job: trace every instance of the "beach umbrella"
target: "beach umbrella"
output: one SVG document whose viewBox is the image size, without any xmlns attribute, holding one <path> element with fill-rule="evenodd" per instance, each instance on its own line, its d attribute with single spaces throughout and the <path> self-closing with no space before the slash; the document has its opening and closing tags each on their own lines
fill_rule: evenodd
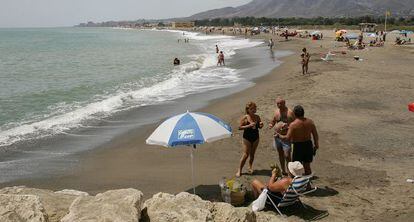
<svg viewBox="0 0 414 222">
<path fill-rule="evenodd" d="M 211 114 L 187 111 L 186 113 L 181 114 L 171 117 L 163 122 L 147 139 L 145 143 L 152 145 L 159 145 L 167 147 L 188 146 L 192 146 L 190 155 L 191 161 L 193 191 L 195 194 L 194 175 L 194 150 L 196 149 L 196 145 L 211 142 L 230 137 L 232 135 L 232 131 L 231 127 L 219 118 Z"/>
<path fill-rule="evenodd" d="M 408 106 L 409 111 L 414 112 L 414 102 L 410 104 Z"/>
<path fill-rule="evenodd" d="M 319 31 L 315 31 L 310 34 L 312 35 L 320 35 L 322 33 Z"/>
<path fill-rule="evenodd" d="M 338 35 L 342 33 L 342 34 L 347 33 L 347 30 L 341 29 L 343 30 L 339 30 L 335 33 Z"/>
</svg>

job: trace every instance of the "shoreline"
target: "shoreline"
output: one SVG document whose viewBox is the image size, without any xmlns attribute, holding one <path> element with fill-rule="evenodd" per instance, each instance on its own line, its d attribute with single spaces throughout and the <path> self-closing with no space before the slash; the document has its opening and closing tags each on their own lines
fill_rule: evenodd
<svg viewBox="0 0 414 222">
<path fill-rule="evenodd" d="M 76 169 L 79 159 L 85 153 L 93 152 L 94 149 L 99 149 L 118 137 L 122 137 L 122 135 L 148 124 L 156 122 L 168 116 L 188 110 L 196 110 L 209 104 L 209 101 L 225 96 L 244 89 L 254 84 L 251 80 L 259 76 L 267 74 L 268 70 L 279 65 L 278 58 L 286 55 L 283 53 L 274 53 L 274 61 L 270 61 L 267 54 L 261 56 L 261 51 L 265 48 L 260 40 L 260 45 L 249 48 L 237 49 L 237 56 L 228 57 L 229 69 L 236 70 L 241 79 L 238 81 L 237 86 L 228 87 L 200 93 L 193 93 L 182 98 L 178 98 L 161 104 L 140 107 L 117 113 L 97 123 L 93 123 L 88 127 L 84 129 L 75 129 L 66 134 L 55 136 L 51 138 L 39 139 L 35 141 L 16 145 L 10 149 L 6 149 L 1 158 L 4 162 L 1 169 L 3 175 L 0 182 L 9 184 L 19 180 L 27 180 L 54 177 L 70 172 Z M 259 67 L 259 65 L 263 70 L 251 76 L 249 72 Z M 19 175 L 21 171 L 23 175 Z"/>
<path fill-rule="evenodd" d="M 235 129 L 246 102 L 253 100 L 258 104 L 258 113 L 267 124 L 274 110 L 274 99 L 278 96 L 284 96 L 289 107 L 298 104 L 304 105 L 306 115 L 315 121 L 321 136 L 321 148 L 312 166 L 318 178 L 314 183 L 320 188 L 318 193 L 302 200 L 315 211 L 330 213 L 325 221 L 342 221 L 346 219 L 356 221 L 403 221 L 414 214 L 412 209 L 414 192 L 411 185 L 404 181 L 414 170 L 412 163 L 414 140 L 412 135 L 414 117 L 403 108 L 414 96 L 412 81 L 410 54 L 414 51 L 409 48 L 401 50 L 388 44 L 383 48 L 372 48 L 361 51 L 346 51 L 346 55 L 336 55 L 333 63 L 324 63 L 319 60 L 320 55 L 332 47 L 331 42 L 324 40 L 316 43 L 310 40 L 296 39 L 286 42 L 276 41 L 276 50 L 290 50 L 297 53 L 281 59 L 283 63 L 269 74 L 254 80 L 254 86 L 232 95 L 212 101 L 203 111 L 218 115 Z M 145 139 L 155 127 L 155 123 L 137 131 L 131 132 L 112 142 L 101 149 L 90 152 L 82 158 L 79 169 L 69 176 L 45 180 L 16 182 L 15 186 L 21 184 L 35 187 L 57 189 L 61 187 L 88 191 L 97 193 L 107 189 L 133 187 L 143 191 L 145 200 L 157 192 L 177 193 L 191 188 L 189 150 L 160 148 L 145 145 Z M 239 131 L 234 131 L 234 137 L 209 144 L 202 145 L 195 153 L 195 168 L 197 189 L 204 192 L 211 192 L 223 176 L 231 177 L 235 174 L 241 153 L 240 141 L 241 135 Z M 261 133 L 261 141 L 256 155 L 254 176 L 265 180 L 270 163 L 277 162 L 277 154 L 271 146 L 271 130 L 263 129 Z M 305 45 L 311 53 L 310 76 L 301 76 L 298 52 Z M 297 212 L 299 218 L 291 216 L 293 220 L 308 219 L 306 213 Z M 352 59 L 355 54 L 365 59 L 361 62 L 356 62 Z M 328 41 L 333 38 L 323 34 Z"/>
<path fill-rule="evenodd" d="M 9 175 L 3 175 L 3 180 L 10 180 L 0 183 L 2 187 L 15 184 L 28 184 L 32 181 L 42 181 L 52 178 L 58 178 L 62 175 L 70 175 L 77 170 L 80 161 L 87 155 L 105 149 L 120 140 L 130 139 L 134 135 L 143 131 L 150 126 L 155 126 L 160 119 L 164 119 L 172 113 L 179 113 L 178 104 L 183 105 L 188 109 L 196 111 L 208 106 L 213 102 L 232 95 L 233 94 L 244 90 L 253 86 L 256 79 L 268 74 L 274 69 L 280 66 L 280 58 L 286 56 L 291 52 L 285 51 L 273 54 L 273 63 L 267 54 L 259 55 L 265 48 L 262 43 L 261 45 L 243 49 L 237 49 L 237 56 L 229 59 L 230 67 L 237 69 L 244 80 L 240 82 L 237 86 L 210 91 L 201 93 L 191 94 L 185 97 L 176 99 L 165 104 L 160 104 L 142 107 L 125 112 L 131 114 L 118 114 L 91 128 L 97 130 L 85 130 L 68 134 L 73 136 L 85 134 L 84 138 L 76 138 L 68 145 L 83 147 L 86 142 L 86 148 L 81 148 L 73 154 L 68 154 L 64 156 L 57 156 L 52 159 L 53 155 L 51 155 L 50 160 L 44 158 L 43 163 L 38 163 L 40 167 L 37 173 L 16 179 L 6 179 Z M 43 148 L 38 152 L 47 154 L 48 148 L 46 147 L 51 147 L 49 152 L 56 153 L 65 152 L 67 146 L 64 141 L 68 139 L 66 134 L 51 139 L 47 138 L 28 144 L 27 148 L 24 146 L 17 151 L 11 150 L 1 157 L 8 161 L 13 160 L 14 156 L 27 153 L 32 153 L 32 147 L 39 146 Z M 137 117 L 140 124 L 132 123 L 133 127 L 128 127 L 119 134 L 109 132 L 108 130 L 117 126 L 112 126 L 111 122 L 119 122 L 132 121 L 137 122 Z M 114 137 L 99 137 L 104 141 L 94 142 L 87 142 L 89 136 L 100 133 L 115 135 Z M 259 67 L 265 69 L 252 75 L 245 74 Z M 45 184 L 45 188 L 58 187 L 49 182 Z M 150 121 L 144 119 L 154 114 L 154 110 L 156 116 L 152 116 Z M 42 187 L 43 182 L 39 182 L 37 186 Z M 32 157 L 29 155 L 23 158 L 23 159 Z M 268 62 L 258 60 L 269 60 Z M 96 139 L 92 136 L 92 141 Z M 39 172 L 44 170 L 44 174 Z M 38 153 L 35 150 L 34 154 Z M 46 161 L 51 163 L 45 163 Z"/>
</svg>

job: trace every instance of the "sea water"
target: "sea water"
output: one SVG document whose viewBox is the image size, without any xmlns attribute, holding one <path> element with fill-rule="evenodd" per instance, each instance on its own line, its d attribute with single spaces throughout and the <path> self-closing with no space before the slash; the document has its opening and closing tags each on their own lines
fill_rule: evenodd
<svg viewBox="0 0 414 222">
<path fill-rule="evenodd" d="M 270 52 L 262 41 L 219 35 L 206 35 L 197 33 L 167 30 L 152 30 L 97 28 L 44 28 L 42 29 L 0 29 L 0 183 L 8 182 L 20 179 L 59 176 L 78 166 L 82 155 L 85 151 L 99 148 L 119 137 L 133 132 L 140 127 L 188 110 L 192 111 L 206 105 L 210 100 L 228 95 L 253 85 L 252 79 L 265 74 L 280 64 L 278 58 L 290 54 L 284 51 Z M 217 66 L 216 45 L 225 53 L 226 66 L 221 67 Z M 173 66 L 174 57 L 182 61 L 180 66 Z M 185 43 L 184 39 L 189 39 L 189 43 Z"/>
<path fill-rule="evenodd" d="M 240 82 L 241 78 L 237 70 L 227 67 L 217 67 L 216 43 L 228 58 L 235 54 L 235 50 L 257 45 L 261 42 L 224 36 L 205 36 L 194 33 L 177 31 L 127 30 L 104 28 L 53 28 L 51 29 L 0 29 L 0 146 L 5 146 L 24 141 L 53 136 L 88 124 L 88 120 L 105 118 L 121 110 L 162 103 L 192 94 L 232 86 Z M 182 65 L 172 66 L 173 58 L 180 58 Z M 189 38 L 189 43 L 183 43 L 185 38 Z"/>
</svg>

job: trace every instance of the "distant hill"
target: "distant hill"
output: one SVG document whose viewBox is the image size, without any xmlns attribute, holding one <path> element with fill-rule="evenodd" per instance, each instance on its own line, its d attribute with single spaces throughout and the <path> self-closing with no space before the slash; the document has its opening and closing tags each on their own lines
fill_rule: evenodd
<svg viewBox="0 0 414 222">
<path fill-rule="evenodd" d="M 238 7 L 229 7 L 211 10 L 193 15 L 187 18 L 192 20 L 201 19 L 220 18 L 243 17 L 249 16 L 258 17 L 282 18 L 285 17 L 302 17 L 306 18 L 315 17 L 355 17 L 367 15 L 382 16 L 387 9 L 391 11 L 392 16 L 414 16 L 414 0 L 253 0 L 249 3 Z"/>
</svg>

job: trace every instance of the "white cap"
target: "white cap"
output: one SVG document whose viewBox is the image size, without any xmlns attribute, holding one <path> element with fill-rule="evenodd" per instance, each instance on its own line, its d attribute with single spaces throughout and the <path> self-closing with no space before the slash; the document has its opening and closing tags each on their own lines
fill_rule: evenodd
<svg viewBox="0 0 414 222">
<path fill-rule="evenodd" d="M 293 174 L 295 176 L 303 176 L 304 172 L 305 173 L 303 165 L 300 162 L 296 161 L 294 162 L 289 162 L 288 164 L 288 168 L 292 175 Z"/>
</svg>

